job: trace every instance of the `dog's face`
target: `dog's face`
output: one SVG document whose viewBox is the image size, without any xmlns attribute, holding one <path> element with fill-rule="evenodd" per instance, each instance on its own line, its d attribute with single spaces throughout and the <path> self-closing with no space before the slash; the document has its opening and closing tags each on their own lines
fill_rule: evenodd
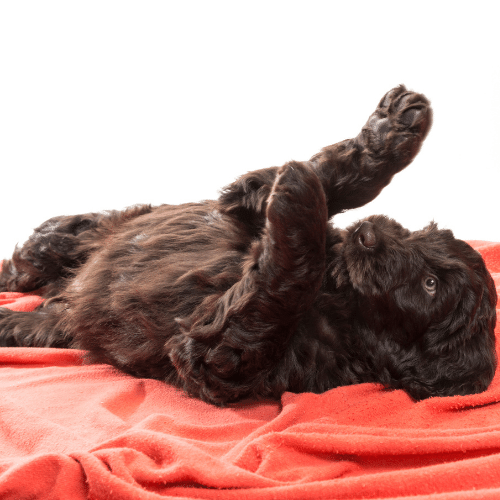
<svg viewBox="0 0 500 500">
<path fill-rule="evenodd" d="M 342 274 L 352 287 L 356 303 L 357 320 L 367 337 L 366 345 L 373 351 L 375 371 L 381 366 L 378 380 L 391 386 L 403 388 L 416 399 L 437 395 L 471 394 L 485 390 L 493 377 L 496 366 L 494 329 L 496 320 L 496 292 L 494 283 L 480 255 L 466 243 L 455 238 L 450 230 L 439 230 L 434 223 L 420 231 L 412 232 L 385 216 L 372 216 L 347 228 L 342 249 L 342 257 L 345 267 Z"/>
</svg>

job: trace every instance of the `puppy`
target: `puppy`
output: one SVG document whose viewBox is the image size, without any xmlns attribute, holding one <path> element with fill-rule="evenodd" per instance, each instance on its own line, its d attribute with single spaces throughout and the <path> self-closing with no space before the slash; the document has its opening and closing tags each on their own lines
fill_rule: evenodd
<svg viewBox="0 0 500 500">
<path fill-rule="evenodd" d="M 218 200 L 180 205 L 140 206 L 126 210 L 53 218 L 41 225 L 21 248 L 16 249 L 11 260 L 5 261 L 0 276 L 0 290 L 23 292 L 36 290 L 48 299 L 35 312 L 27 313 L 0 309 L 0 346 L 72 347 L 87 350 L 89 361 L 108 363 L 132 375 L 162 380 L 210 403 L 221 405 L 245 398 L 278 398 L 284 391 L 320 393 L 340 385 L 373 382 L 404 390 L 416 400 L 433 396 L 465 395 L 486 390 L 496 369 L 495 340 L 496 288 L 478 252 L 434 224 L 413 233 L 386 216 L 373 216 L 342 231 L 329 222 L 339 212 L 364 205 L 374 199 L 393 177 L 413 160 L 430 128 L 432 115 L 428 99 L 401 86 L 386 94 L 357 137 L 326 147 L 311 159 L 247 173 L 223 190 Z"/>
</svg>

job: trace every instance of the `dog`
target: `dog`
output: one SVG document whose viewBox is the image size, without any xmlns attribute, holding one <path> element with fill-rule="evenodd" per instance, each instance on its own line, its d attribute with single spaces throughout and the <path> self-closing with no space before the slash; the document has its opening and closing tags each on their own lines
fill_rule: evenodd
<svg viewBox="0 0 500 500">
<path fill-rule="evenodd" d="M 84 349 L 89 362 L 107 363 L 134 376 L 161 380 L 217 406 L 245 399 L 279 398 L 284 391 L 321 393 L 338 386 L 368 382 L 406 391 L 415 401 L 434 396 L 466 395 L 485 391 L 494 375 L 497 361 L 495 351 L 496 293 L 494 283 L 478 252 L 434 223 L 413 233 L 386 216 L 374 215 L 340 231 L 330 221 L 335 215 L 371 202 L 396 174 L 412 162 L 432 124 L 432 109 L 426 97 L 400 86 L 386 93 L 357 137 L 326 147 L 306 162 L 291 161 L 279 168 L 273 167 L 247 173 L 222 190 L 217 200 L 178 205 L 138 206 L 125 210 L 52 218 L 37 228 L 27 242 L 5 261 L 0 276 L 0 290 L 20 292 L 37 291 L 47 299 L 35 312 L 14 312 L 0 307 L 0 346 L 66 347 Z"/>
</svg>

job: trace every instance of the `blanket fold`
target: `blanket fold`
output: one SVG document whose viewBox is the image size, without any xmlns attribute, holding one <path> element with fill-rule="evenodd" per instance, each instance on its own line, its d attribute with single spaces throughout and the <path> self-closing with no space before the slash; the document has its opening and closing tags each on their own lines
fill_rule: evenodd
<svg viewBox="0 0 500 500">
<path fill-rule="evenodd" d="M 413 401 L 405 392 L 370 384 L 336 388 L 320 395 L 285 393 L 279 401 L 245 402 L 220 409 L 198 401 L 159 381 L 133 378 L 105 365 L 85 365 L 82 360 L 83 351 L 28 348 L 4 348 L 0 350 L 0 499 L 28 498 L 60 499 L 240 499 L 398 499 L 440 500 L 500 498 L 500 374 L 483 394 Z M 500 290 L 500 244 L 475 241 L 471 244 L 480 251 Z M 34 294 L 0 293 L 0 306 L 29 312 L 44 300 Z"/>
</svg>

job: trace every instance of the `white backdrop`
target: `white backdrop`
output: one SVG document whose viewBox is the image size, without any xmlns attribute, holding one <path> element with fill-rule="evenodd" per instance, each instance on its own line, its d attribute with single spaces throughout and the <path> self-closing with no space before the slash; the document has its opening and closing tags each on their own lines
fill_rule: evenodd
<svg viewBox="0 0 500 500">
<path fill-rule="evenodd" d="M 462 238 L 500 241 L 500 226 L 497 214 L 500 162 L 500 38 L 496 2 L 426 1 L 415 2 L 295 1 L 113 1 L 57 2 L 0 2 L 0 121 L 1 215 L 0 257 L 9 257 L 14 245 L 27 237 L 33 228 L 51 216 L 124 207 L 136 203 L 177 203 L 216 197 L 218 190 L 246 171 L 308 158 L 324 146 L 356 135 L 385 92 L 399 83 L 426 94 L 434 106 L 434 126 L 419 156 L 372 204 L 337 218 L 340 227 L 371 213 L 386 213 L 411 229 L 420 228 L 433 219 Z"/>
</svg>

